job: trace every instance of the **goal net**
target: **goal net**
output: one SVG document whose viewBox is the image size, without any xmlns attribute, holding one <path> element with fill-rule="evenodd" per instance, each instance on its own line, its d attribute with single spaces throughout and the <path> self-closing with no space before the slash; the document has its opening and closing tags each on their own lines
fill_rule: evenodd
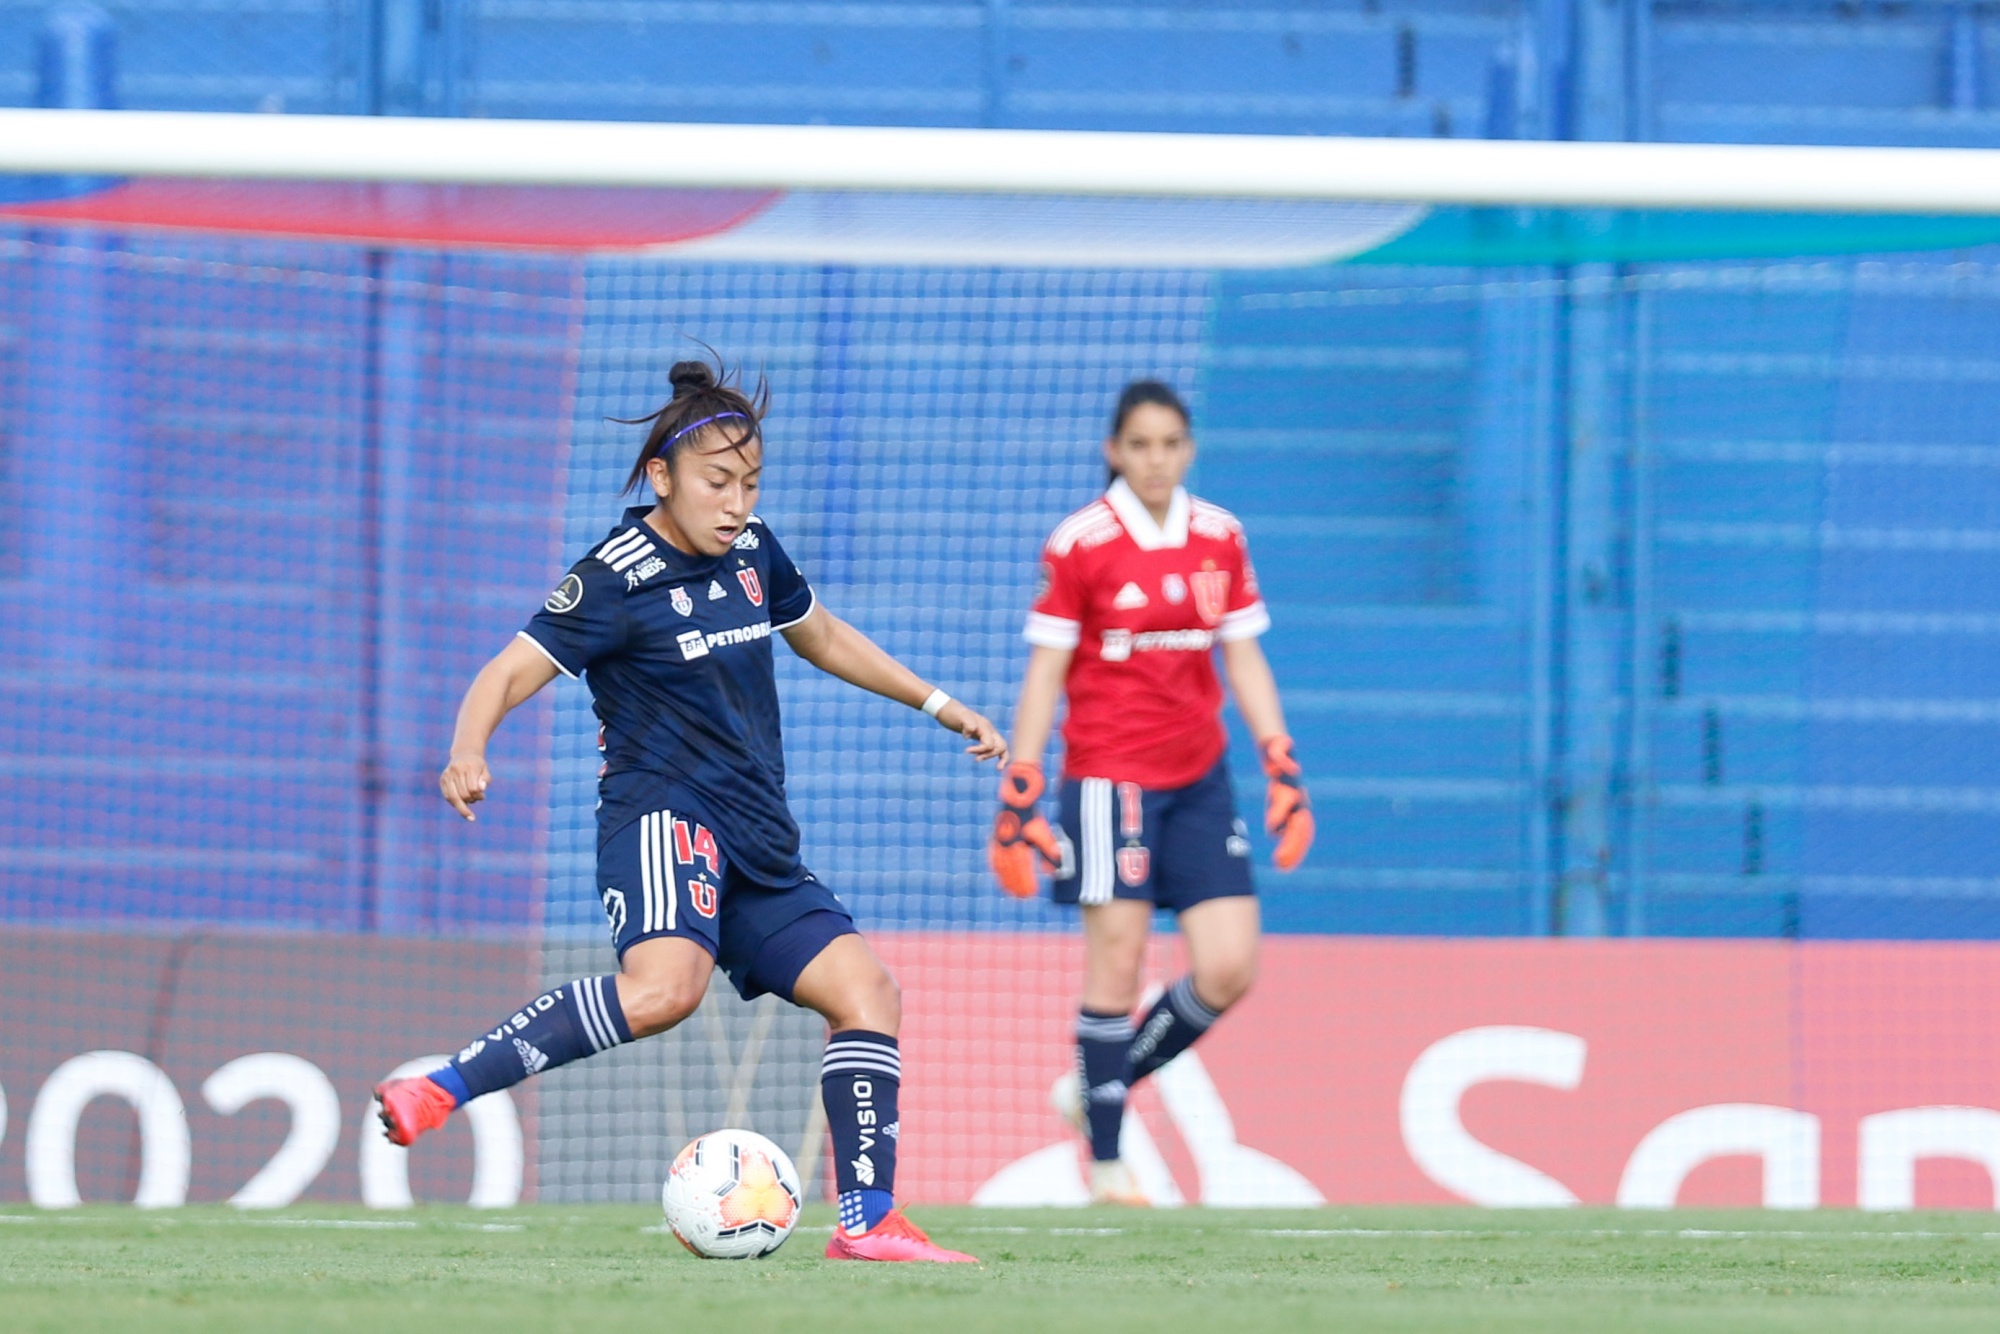
<svg viewBox="0 0 2000 1334">
<path fill-rule="evenodd" d="M 0 1052 L 0 1201 L 651 1200 L 680 1144 L 724 1123 L 761 1130 L 826 1181 L 815 1017 L 718 987 L 680 1030 L 518 1086 L 407 1156 L 371 1138 L 367 1089 L 401 1063 L 447 1054 L 549 984 L 613 969 L 594 878 L 595 729 L 585 688 L 562 681 L 502 726 L 479 824 L 459 822 L 434 790 L 459 693 L 618 514 L 638 417 L 664 400 L 667 366 L 708 346 L 774 387 L 762 512 L 829 606 L 928 678 L 1004 723 L 1018 687 L 1039 542 L 1100 488 L 1107 412 L 1127 380 L 1159 377 L 1189 398 L 1200 450 L 1191 489 L 1242 517 L 1275 625 L 1266 640 L 1318 817 L 1318 845 L 1295 874 L 1269 870 L 1258 765 L 1233 711 L 1231 762 L 1270 936 L 1260 986 L 1208 1041 L 1138 1092 L 1126 1150 L 1159 1202 L 1984 1204 L 2000 1149 L 2000 1072 L 1983 1021 L 2000 998 L 1996 664 L 2000 666 L 2000 205 L 1934 184 L 1935 155 L 1879 156 L 1874 213 L 1787 158 L 1599 159 L 1493 186 L 1484 159 L 1402 185 L 1359 157 L 1338 189 L 1311 141 L 1242 141 L 1243 171 L 1201 179 L 1161 136 L 1041 136 L 1039 177 L 1005 135 L 853 167 L 813 131 L 765 131 L 613 180 L 587 125 L 482 171 L 332 149 L 316 122 L 292 156 L 189 162 L 239 121 L 146 160 L 92 138 L 8 151 L 0 246 L 0 986 L 14 1035 Z M 984 866 L 993 782 L 922 718 L 816 674 L 780 649 L 790 794 L 813 869 L 840 894 L 905 987 L 903 1195 L 922 1202 L 1080 1203 L 1078 1150 L 1047 1095 L 1068 1065 L 1082 952 L 1069 914 L 1000 896 Z M 1148 975 L 1164 985 L 1183 965 L 1166 921 Z"/>
</svg>

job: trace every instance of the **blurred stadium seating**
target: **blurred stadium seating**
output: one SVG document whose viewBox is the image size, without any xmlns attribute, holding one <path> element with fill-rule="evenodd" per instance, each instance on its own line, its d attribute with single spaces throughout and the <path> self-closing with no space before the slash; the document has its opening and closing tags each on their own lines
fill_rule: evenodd
<svg viewBox="0 0 2000 1334">
<path fill-rule="evenodd" d="M 1598 270 L 1469 271 L 1378 265 L 1304 272 L 1158 275 L 1142 289 L 1094 275 L 680 269 L 596 259 L 577 282 L 561 263 L 232 245 L 227 258 L 426 287 L 408 301 L 329 284 L 307 300 L 178 279 L 197 243 L 132 246 L 112 286 L 74 243 L 0 255 L 0 607 L 15 630 L 0 641 L 0 913 L 19 921 L 97 914 L 403 931 L 599 926 L 588 886 L 583 706 L 563 695 L 555 751 L 527 727 L 506 743 L 554 818 L 497 821 L 474 853 L 425 802 L 458 684 L 608 517 L 629 437 L 600 418 L 647 408 L 682 327 L 770 370 L 781 389 L 773 504 L 835 606 L 995 710 L 1011 701 L 1018 610 L 1036 536 L 1089 491 L 1101 407 L 1126 374 L 1165 373 L 1199 393 L 1202 492 L 1246 517 L 1280 627 L 1269 641 L 1322 814 L 1321 849 L 1296 878 L 1266 881 L 1273 927 L 1290 931 L 2000 937 L 1993 819 L 2000 810 L 2000 611 L 1995 286 L 1990 254 L 1644 273 L 1606 297 L 1534 287 Z M 130 108 L 1375 134 L 2000 145 L 2000 18 L 1976 4 L 1135 4 L 719 4 L 592 0 L 180 4 L 107 4 L 117 32 L 117 99 Z M 989 895 L 977 858 L 985 785 L 914 749 L 903 719 L 791 677 L 796 795 L 820 864 L 876 923 L 945 926 L 1049 921 Z M 32 104 L 44 4 L 0 3 L 0 104 Z M 982 484 L 975 441 L 1043 488 L 964 529 L 963 488 Z M 937 360 L 899 342 L 909 309 L 952 299 L 960 357 Z M 454 301 L 516 300 L 505 348 L 451 336 Z M 840 826 L 889 817 L 917 795 L 946 798 L 935 824 L 894 847 Z M 93 412 L 116 454 L 93 462 L 49 454 L 50 422 Z M 920 565 L 915 605 L 875 586 L 912 577 L 905 542 L 955 542 L 952 558 Z M 1070 311 L 1076 327 L 1048 343 L 1008 320 L 1035 300 Z M 869 513 L 879 487 L 905 498 L 893 525 Z M 777 323 L 743 314 L 776 291 L 791 303 Z"/>
</svg>

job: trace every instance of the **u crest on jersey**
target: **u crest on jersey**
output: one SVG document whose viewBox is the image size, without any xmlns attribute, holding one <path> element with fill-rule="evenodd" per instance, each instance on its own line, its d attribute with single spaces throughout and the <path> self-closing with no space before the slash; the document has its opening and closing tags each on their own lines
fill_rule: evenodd
<svg viewBox="0 0 2000 1334">
<path fill-rule="evenodd" d="M 670 595 L 671 605 L 676 612 L 684 617 L 692 614 L 694 607 L 692 599 L 684 586 L 675 585 L 671 588 Z"/>
<path fill-rule="evenodd" d="M 1230 576 L 1229 571 L 1208 569 L 1196 572 L 1190 576 L 1196 608 L 1203 620 L 1210 625 L 1218 624 L 1226 614 Z"/>
<path fill-rule="evenodd" d="M 763 592 L 756 570 L 752 568 L 744 567 L 736 570 L 736 576 L 753 606 L 762 607 L 764 598 Z"/>
</svg>

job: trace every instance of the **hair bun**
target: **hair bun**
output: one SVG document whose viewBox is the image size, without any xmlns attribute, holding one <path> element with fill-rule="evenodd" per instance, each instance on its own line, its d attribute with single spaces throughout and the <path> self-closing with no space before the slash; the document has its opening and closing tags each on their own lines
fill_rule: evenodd
<svg viewBox="0 0 2000 1334">
<path fill-rule="evenodd" d="M 669 373 L 669 379 L 676 397 L 712 388 L 717 384 L 713 369 L 707 363 L 700 361 L 683 361 L 673 364 Z"/>
</svg>

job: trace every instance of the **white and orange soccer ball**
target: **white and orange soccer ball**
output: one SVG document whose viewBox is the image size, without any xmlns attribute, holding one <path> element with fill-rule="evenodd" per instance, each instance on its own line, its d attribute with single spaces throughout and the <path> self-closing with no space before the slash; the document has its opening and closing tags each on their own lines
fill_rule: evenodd
<svg viewBox="0 0 2000 1334">
<path fill-rule="evenodd" d="M 786 1154 L 770 1140 L 749 1130 L 723 1129 L 700 1136 L 679 1151 L 666 1180 L 661 1197 L 667 1226 L 689 1251 L 704 1258 L 735 1259 L 758 1258 L 773 1253 L 793 1231 L 801 1213 L 802 1192 L 796 1169 Z"/>
</svg>

